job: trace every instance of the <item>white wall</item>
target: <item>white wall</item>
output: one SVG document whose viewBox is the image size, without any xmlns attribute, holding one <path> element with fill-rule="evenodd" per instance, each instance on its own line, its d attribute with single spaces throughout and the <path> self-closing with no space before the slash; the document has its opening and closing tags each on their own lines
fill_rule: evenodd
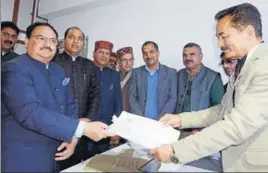
<svg viewBox="0 0 268 173">
<path fill-rule="evenodd" d="M 195 42 L 201 45 L 204 55 L 203 63 L 209 67 L 222 73 L 225 82 L 227 78 L 218 64 L 220 51 L 216 46 L 214 15 L 220 10 L 243 2 L 242 0 L 226 0 L 225 2 L 221 0 L 203 0 L 202 1 L 193 0 L 124 0 L 124 1 L 118 0 L 118 3 L 104 5 L 101 7 L 95 8 L 65 16 L 50 19 L 49 22 L 58 30 L 60 37 L 63 37 L 64 31 L 71 26 L 77 26 L 81 27 L 85 34 L 89 36 L 89 50 L 88 58 L 92 59 L 92 53 L 94 46 L 94 41 L 103 39 L 114 42 L 114 51 L 123 46 L 130 46 L 134 47 L 135 63 L 135 67 L 139 66 L 144 64 L 141 52 L 141 46 L 144 41 L 149 40 L 155 41 L 159 46 L 161 54 L 160 59 L 161 63 L 177 69 L 183 68 L 182 59 L 182 47 L 189 42 Z M 18 25 L 25 30 L 30 23 L 30 16 L 33 0 L 21 0 Z M 266 31 L 268 28 L 268 0 L 248 0 L 258 7 L 262 15 L 264 40 L 267 40 L 268 36 Z M 14 0 L 1 0 L 1 20 L 11 20 L 13 8 Z M 63 0 L 57 0 L 57 5 L 60 1 L 67 2 Z M 56 6 L 55 3 L 50 6 Z M 42 5 L 39 10 L 42 11 Z M 46 13 L 44 8 L 42 12 Z"/>
<path fill-rule="evenodd" d="M 12 20 L 13 10 L 14 0 L 1 0 L 1 21 L 10 20 Z"/>
<path fill-rule="evenodd" d="M 244 2 L 241 0 L 226 0 L 225 2 L 221 0 L 204 0 L 200 1 L 194 0 L 129 0 L 119 3 L 65 16 L 52 19 L 50 23 L 54 25 L 62 38 L 66 29 L 71 26 L 77 26 L 81 27 L 85 34 L 89 36 L 89 52 L 88 57 L 91 59 L 95 41 L 103 39 L 111 41 L 115 44 L 114 51 L 123 46 L 134 46 L 135 64 L 136 67 L 144 64 L 141 52 L 141 46 L 145 40 L 152 40 L 159 44 L 160 51 L 160 59 L 161 63 L 178 69 L 183 68 L 182 59 L 182 49 L 185 44 L 189 42 L 195 42 L 201 45 L 204 55 L 203 63 L 213 69 L 221 72 L 225 82 L 227 78 L 219 65 L 219 57 L 220 51 L 216 46 L 214 15 L 220 10 Z M 268 2 L 264 0 L 251 0 L 259 9 L 263 16 L 263 23 L 264 39 L 267 38 L 268 20 Z"/>
</svg>

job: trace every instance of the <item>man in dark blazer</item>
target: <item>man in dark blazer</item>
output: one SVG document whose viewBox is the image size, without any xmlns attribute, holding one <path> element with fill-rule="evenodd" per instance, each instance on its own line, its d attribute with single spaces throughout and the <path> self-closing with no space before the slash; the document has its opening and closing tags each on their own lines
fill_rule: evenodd
<svg viewBox="0 0 268 173">
<path fill-rule="evenodd" d="M 100 118 L 101 121 L 109 125 L 112 123 L 112 116 L 114 115 L 119 116 L 122 111 L 122 95 L 120 85 L 120 77 L 119 72 L 112 69 L 107 66 L 110 58 L 113 47 L 113 43 L 106 41 L 96 41 L 93 55 L 95 66 L 95 68 L 99 82 L 100 82 L 101 92 Z M 97 147 L 94 149 L 99 151 L 97 152 L 103 152 L 109 149 L 110 145 L 110 142 L 115 145 L 115 144 L 119 143 L 119 137 L 116 136 L 100 141 Z"/>
<path fill-rule="evenodd" d="M 67 77 L 70 78 L 70 89 L 74 97 L 74 101 L 78 104 L 78 117 L 85 120 L 95 121 L 100 119 L 99 115 L 100 95 L 100 87 L 96 76 L 95 67 L 94 63 L 90 60 L 86 58 L 79 55 L 82 50 L 84 46 L 84 42 L 85 36 L 81 29 L 77 27 L 71 27 L 66 30 L 64 37 L 64 52 L 55 57 L 53 61 L 60 65 L 65 71 Z M 88 145 L 92 146 L 92 141 L 86 138 L 87 137 L 82 137 L 79 142 L 72 157 L 68 159 L 61 164 L 61 170 L 79 163 L 81 160 L 85 160 L 90 157 L 94 156 L 94 151 L 88 151 Z"/>
<path fill-rule="evenodd" d="M 158 120 L 159 118 L 167 113 L 175 111 L 176 102 L 177 96 L 176 98 L 177 87 L 176 70 L 168 67 L 159 63 L 159 54 L 158 45 L 154 42 L 148 41 L 143 44 L 142 49 L 143 57 L 146 65 L 137 68 L 132 71 L 132 76 L 130 81 L 129 90 L 129 100 L 130 112 L 139 115 Z"/>
<path fill-rule="evenodd" d="M 66 77 L 63 69 L 55 63 L 50 62 L 56 53 L 57 41 L 58 36 L 56 31 L 49 23 L 35 23 L 27 27 L 25 44 L 27 49 L 27 54 L 22 55 L 15 59 L 4 64 L 2 69 L 1 94 L 2 108 L 1 106 L 2 127 L 1 132 L 2 136 L 1 155 L 1 172 L 58 172 L 58 161 L 64 160 L 70 157 L 73 153 L 79 138 L 83 135 L 88 137 L 95 141 L 99 140 L 110 135 L 106 130 L 107 125 L 101 122 L 89 122 L 77 119 L 77 107 L 69 90 L 70 79 Z"/>
<path fill-rule="evenodd" d="M 20 31 L 18 27 L 13 22 L 9 21 L 2 21 L 1 24 L 1 64 L 5 63 L 6 62 L 11 60 L 19 55 L 13 51 L 14 49 L 14 45 L 16 44 L 18 36 Z"/>
<path fill-rule="evenodd" d="M 220 65 L 222 65 L 223 68 L 226 75 L 229 77 L 234 73 L 236 65 L 238 61 L 237 59 L 231 58 L 227 59 L 224 57 L 224 53 L 223 51 L 220 55 L 221 60 Z M 228 82 L 224 85 L 224 93 L 226 93 Z"/>
</svg>

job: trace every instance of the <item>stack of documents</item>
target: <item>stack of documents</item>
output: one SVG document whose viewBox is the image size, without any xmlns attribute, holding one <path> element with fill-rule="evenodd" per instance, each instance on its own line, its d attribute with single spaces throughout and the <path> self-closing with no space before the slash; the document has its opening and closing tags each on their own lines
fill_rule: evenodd
<svg viewBox="0 0 268 173">
<path fill-rule="evenodd" d="M 113 124 L 109 126 L 108 130 L 109 132 L 122 137 L 132 142 L 140 145 L 144 147 L 149 149 L 156 148 L 164 144 L 169 144 L 174 142 L 178 140 L 180 135 L 180 132 L 169 126 L 164 125 L 163 123 L 158 121 L 141 116 L 129 113 L 123 111 L 119 117 L 114 116 L 112 120 Z"/>
</svg>

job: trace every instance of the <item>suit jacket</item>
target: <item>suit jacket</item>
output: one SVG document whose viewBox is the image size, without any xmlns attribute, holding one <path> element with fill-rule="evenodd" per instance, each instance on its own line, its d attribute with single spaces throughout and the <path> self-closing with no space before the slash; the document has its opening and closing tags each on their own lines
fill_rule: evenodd
<svg viewBox="0 0 268 173">
<path fill-rule="evenodd" d="M 197 112 L 180 114 L 182 128 L 207 127 L 195 135 L 190 136 L 173 144 L 174 149 L 177 156 L 182 163 L 189 162 L 212 154 L 218 151 L 222 151 L 222 159 L 224 171 L 236 172 L 240 171 L 244 172 L 249 171 L 249 172 L 268 171 L 268 105 L 268 70 L 267 66 L 268 62 L 268 44 L 260 44 L 253 52 L 244 65 L 239 75 L 235 81 L 234 75 L 230 77 L 226 94 L 224 96 L 221 104 L 205 110 Z"/>
<path fill-rule="evenodd" d="M 65 76 L 63 69 L 53 62 L 49 63 L 48 69 L 46 69 L 46 65 L 33 59 L 26 55 L 23 55 L 15 59 L 4 64 L 2 71 L 2 88 L 1 92 L 2 110 L 1 108 L 2 126 L 1 132 L 2 141 L 1 150 L 2 158 L 1 162 L 2 172 L 53 172 L 57 170 L 57 164 L 55 160 L 55 154 L 59 145 L 63 141 L 71 141 L 77 128 L 79 122 L 77 116 L 77 107 L 68 91 L 69 81 Z"/>
<path fill-rule="evenodd" d="M 168 67 L 164 65 L 159 64 L 159 71 L 158 88 L 158 92 L 156 93 L 158 97 L 158 108 L 159 118 L 165 114 L 168 113 L 172 113 L 175 111 L 177 96 L 177 85 L 176 70 Z M 130 112 L 139 115 L 143 116 L 144 115 L 147 97 L 147 76 L 148 72 L 145 68 L 145 66 L 141 66 L 141 67 L 134 69 L 130 80 L 129 89 L 128 94 L 129 92 L 129 100 Z"/>
<path fill-rule="evenodd" d="M 10 51 L 6 53 L 3 54 L 5 55 L 1 55 L 1 63 L 2 65 L 7 62 L 13 59 L 18 56 L 20 55 L 18 54 L 11 50 L 12 51 Z"/>
<path fill-rule="evenodd" d="M 99 81 L 100 82 L 101 92 L 101 97 L 100 116 L 100 120 L 105 123 L 109 125 L 111 124 L 112 116 L 115 115 L 119 116 L 121 114 L 122 110 L 122 96 L 120 84 L 120 77 L 119 72 L 116 71 L 107 67 L 102 69 L 98 68 L 100 67 L 95 66 L 96 73 Z"/>
<path fill-rule="evenodd" d="M 95 67 L 94 63 L 90 60 L 86 58 L 80 56 L 76 57 L 76 61 L 73 61 L 71 56 L 64 51 L 64 52 L 60 54 L 54 58 L 54 62 L 55 62 L 65 69 L 66 77 L 70 78 L 70 87 L 69 87 L 71 91 L 75 101 L 78 105 L 78 117 L 82 118 L 86 117 L 93 121 L 99 120 L 100 94 L 100 88 L 98 80 L 96 76 Z"/>
</svg>

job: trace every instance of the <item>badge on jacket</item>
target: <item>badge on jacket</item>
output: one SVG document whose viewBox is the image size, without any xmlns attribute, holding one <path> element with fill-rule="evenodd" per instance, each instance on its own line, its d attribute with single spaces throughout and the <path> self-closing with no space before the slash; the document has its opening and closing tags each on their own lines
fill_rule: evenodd
<svg viewBox="0 0 268 173">
<path fill-rule="evenodd" d="M 110 90 L 113 90 L 113 84 L 110 84 Z"/>
<path fill-rule="evenodd" d="M 65 86 L 69 84 L 70 80 L 70 78 L 66 78 L 62 81 L 62 85 Z"/>
</svg>

